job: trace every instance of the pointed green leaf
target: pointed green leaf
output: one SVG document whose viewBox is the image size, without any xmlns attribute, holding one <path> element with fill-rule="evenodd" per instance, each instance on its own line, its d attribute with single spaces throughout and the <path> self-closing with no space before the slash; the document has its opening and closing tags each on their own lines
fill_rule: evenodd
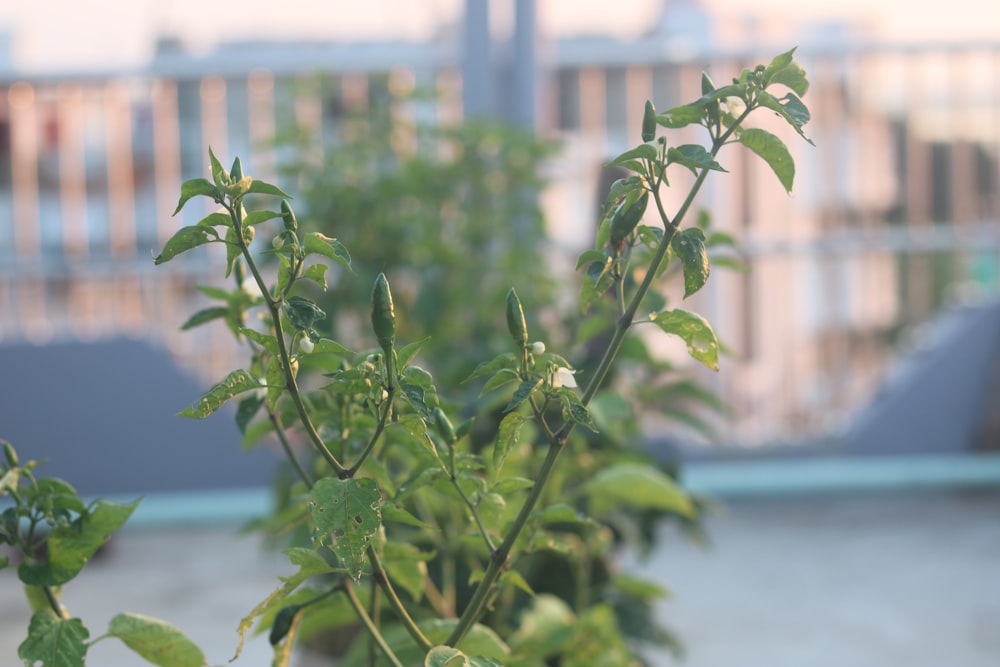
<svg viewBox="0 0 1000 667">
<path fill-rule="evenodd" d="M 284 313 L 293 327 L 299 331 L 308 333 L 320 322 L 326 318 L 326 313 L 312 300 L 304 297 L 292 296 L 286 302 L 284 309 Z"/>
<path fill-rule="evenodd" d="M 507 368 L 501 368 L 486 382 L 480 393 L 480 397 L 495 389 L 517 380 L 519 376 L 515 371 Z"/>
<path fill-rule="evenodd" d="M 354 356 L 355 353 L 336 341 L 326 338 L 321 338 L 314 346 L 313 354 L 334 354 L 348 356 Z"/>
<path fill-rule="evenodd" d="M 671 241 L 671 247 L 682 263 L 685 287 L 684 298 L 687 298 L 702 288 L 707 281 L 710 271 L 704 233 L 701 229 L 695 227 L 683 230 L 675 234 Z"/>
<path fill-rule="evenodd" d="M 666 333 L 681 337 L 687 345 L 688 351 L 691 356 L 713 370 L 718 370 L 718 361 L 719 343 L 715 333 L 709 323 L 701 316 L 695 313 L 679 309 L 650 314 L 650 319 Z"/>
<path fill-rule="evenodd" d="M 508 404 L 504 409 L 505 414 L 514 410 L 529 397 L 536 388 L 541 384 L 542 380 L 540 377 L 533 377 L 522 381 L 514 393 Z"/>
<path fill-rule="evenodd" d="M 305 234 L 304 241 L 304 246 L 307 253 L 312 253 L 324 256 L 336 262 L 348 271 L 352 271 L 351 264 L 351 257 L 346 247 L 334 238 L 328 237 L 323 234 L 316 232 Z"/>
<path fill-rule="evenodd" d="M 112 534 L 125 523 L 138 504 L 138 500 L 126 504 L 105 500 L 97 500 L 90 505 L 86 512 L 70 524 L 57 527 L 49 535 L 46 541 L 47 549 L 47 563 L 24 560 L 18 568 L 18 576 L 23 583 L 34 586 L 57 586 L 72 580 L 82 569 L 99 548 L 105 544 Z"/>
<path fill-rule="evenodd" d="M 765 130 L 757 128 L 748 128 L 741 133 L 739 137 L 740 142 L 767 162 L 781 183 L 789 194 L 792 190 L 795 172 L 795 167 L 793 159 L 786 146 L 778 137 Z"/>
<path fill-rule="evenodd" d="M 189 330 L 203 324 L 216 319 L 225 318 L 229 313 L 229 309 L 225 307 L 213 307 L 201 310 L 193 314 L 180 328 L 182 330 Z"/>
<path fill-rule="evenodd" d="M 697 102 L 672 108 L 657 115 L 656 119 L 658 124 L 667 128 L 676 129 L 684 127 L 688 125 L 700 123 L 705 115 L 704 105 Z"/>
<path fill-rule="evenodd" d="M 809 85 L 808 79 L 804 70 L 793 58 L 796 47 L 775 57 L 765 69 L 764 74 L 764 83 L 765 87 L 775 84 L 780 84 L 788 87 L 800 96 L 806 95 Z"/>
<path fill-rule="evenodd" d="M 240 431 L 241 435 L 246 435 L 247 426 L 255 416 L 264 402 L 264 397 L 254 394 L 240 401 L 238 405 L 235 420 Z"/>
<path fill-rule="evenodd" d="M 275 356 L 279 355 L 279 346 L 276 338 L 273 334 L 269 334 L 245 327 L 241 327 L 238 331 L 243 335 L 262 346 L 269 353 Z"/>
<path fill-rule="evenodd" d="M 203 178 L 196 178 L 184 182 L 181 186 L 181 195 L 175 210 L 172 215 L 179 213 L 187 202 L 194 197 L 199 196 L 207 196 L 218 202 L 222 202 L 222 197 L 221 192 L 217 189 L 213 183 Z"/>
<path fill-rule="evenodd" d="M 89 632 L 79 618 L 61 619 L 50 610 L 46 609 L 33 614 L 29 625 L 28 636 L 18 647 L 18 656 L 27 667 L 84 667 L 88 644 Z"/>
<path fill-rule="evenodd" d="M 626 151 L 604 165 L 605 167 L 616 166 L 616 165 L 623 166 L 635 160 L 646 160 L 655 161 L 658 156 L 658 148 L 655 142 L 648 142 Z"/>
<path fill-rule="evenodd" d="M 715 161 L 710 152 L 706 150 L 703 146 L 695 144 L 688 144 L 669 148 L 667 152 L 667 164 L 677 163 L 688 168 L 695 174 L 698 169 L 706 169 L 727 172 L 719 163 Z"/>
<path fill-rule="evenodd" d="M 238 394 L 246 391 L 259 389 L 261 386 L 257 378 L 244 370 L 240 369 L 232 372 L 224 379 L 215 385 L 200 397 L 198 401 L 179 413 L 178 416 L 200 419 L 205 418 L 217 411 L 224 403 Z"/>
<path fill-rule="evenodd" d="M 597 427 L 588 409 L 580 400 L 571 388 L 565 387 L 557 389 L 562 405 L 564 419 L 580 425 L 595 433 L 599 432 Z"/>
<path fill-rule="evenodd" d="M 426 344 L 430 340 L 430 336 L 425 338 L 411 343 L 404 346 L 397 351 L 397 363 L 398 367 L 407 367 L 417 354 Z"/>
<path fill-rule="evenodd" d="M 332 542 L 331 547 L 353 579 L 359 581 L 365 562 L 365 551 L 381 523 L 381 495 L 374 481 L 366 478 L 356 478 L 343 480 L 334 478 L 323 478 L 316 483 L 310 493 L 310 509 L 317 527 L 324 535 L 324 542 L 328 537 Z"/>
<path fill-rule="evenodd" d="M 431 529 L 430 525 L 422 521 L 407 510 L 394 503 L 389 502 L 385 502 L 382 506 L 383 521 L 388 522 L 402 523 L 402 524 L 424 529 Z"/>
<path fill-rule="evenodd" d="M 797 133 L 811 145 L 815 145 L 804 133 L 802 127 L 811 119 L 807 108 L 792 92 L 779 99 L 764 91 L 759 91 L 757 98 L 760 105 L 774 111 L 795 129 Z"/>
<path fill-rule="evenodd" d="M 275 185 L 255 179 L 252 183 L 246 193 L 269 195 L 290 199 L 293 198 Z"/>
<path fill-rule="evenodd" d="M 160 265 L 191 249 L 209 243 L 221 241 L 218 233 L 212 227 L 196 226 L 186 226 L 178 230 L 165 244 L 160 254 L 154 258 L 154 265 Z"/>
<path fill-rule="evenodd" d="M 623 507 L 639 510 L 666 510 L 688 517 L 694 517 L 695 509 L 690 498 L 678 485 L 674 480 L 650 464 L 630 462 L 616 464 L 601 471 L 585 485 L 591 512 L 596 515 Z"/>
<path fill-rule="evenodd" d="M 535 596 L 535 592 L 519 571 L 513 569 L 504 571 L 499 580 L 501 585 L 511 585 L 517 588 L 531 596 Z"/>
<path fill-rule="evenodd" d="M 231 275 L 236 259 L 239 258 L 242 252 L 236 232 L 232 227 L 228 227 L 225 238 L 227 255 L 225 277 L 227 278 Z M 248 232 L 252 233 L 253 229 L 249 227 Z"/>
<path fill-rule="evenodd" d="M 304 277 L 315 282 L 325 291 L 328 287 L 327 279 L 325 275 L 329 267 L 324 264 L 313 264 L 306 268 L 303 274 Z"/>
<path fill-rule="evenodd" d="M 244 225 L 249 226 L 253 226 L 261 223 L 281 216 L 282 214 L 278 212 L 267 210 L 250 211 L 245 217 L 243 221 Z"/>
<path fill-rule="evenodd" d="M 506 352 L 500 354 L 489 361 L 480 363 L 475 369 L 463 382 L 467 382 L 480 376 L 493 374 L 502 369 L 514 370 L 517 365 L 517 358 L 514 353 Z"/>
<path fill-rule="evenodd" d="M 225 169 L 214 153 L 211 147 L 209 147 L 210 169 L 214 182 L 217 187 L 221 188 L 230 183 L 231 179 L 230 175 Z"/>
<path fill-rule="evenodd" d="M 427 654 L 424 661 L 424 667 L 469 667 L 469 662 L 465 654 L 457 649 L 447 646 L 434 646 Z"/>
<path fill-rule="evenodd" d="M 509 412 L 502 420 L 498 428 L 493 455 L 494 476 L 498 475 L 510 450 L 519 443 L 521 427 L 529 421 L 528 417 L 515 412 Z"/>
<path fill-rule="evenodd" d="M 121 613 L 114 616 L 109 623 L 108 634 L 118 638 L 147 661 L 160 667 L 201 667 L 207 663 L 201 650 L 181 631 L 165 621 L 137 614 Z"/>
<path fill-rule="evenodd" d="M 232 220 L 229 214 L 225 212 L 217 211 L 198 221 L 197 225 L 205 227 L 230 227 L 232 224 Z"/>
</svg>

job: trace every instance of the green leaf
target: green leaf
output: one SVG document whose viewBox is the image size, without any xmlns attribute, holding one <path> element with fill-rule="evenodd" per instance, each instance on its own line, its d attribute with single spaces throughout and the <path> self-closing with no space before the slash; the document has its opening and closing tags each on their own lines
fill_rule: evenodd
<svg viewBox="0 0 1000 667">
<path fill-rule="evenodd" d="M 793 159 L 786 146 L 778 137 L 765 130 L 757 128 L 747 128 L 738 136 L 740 142 L 767 162 L 781 183 L 789 194 L 792 190 L 795 172 L 795 167 Z"/>
<path fill-rule="evenodd" d="M 439 405 L 438 395 L 433 378 L 429 372 L 420 367 L 410 365 L 402 371 L 400 385 L 412 405 L 429 418 L 430 412 Z"/>
<path fill-rule="evenodd" d="M 775 84 L 785 85 L 800 96 L 806 95 L 809 85 L 805 71 L 798 63 L 794 62 L 794 53 L 797 47 L 773 58 L 770 64 L 764 70 L 764 83 L 765 87 Z"/>
<path fill-rule="evenodd" d="M 365 551 L 381 523 L 381 495 L 374 481 L 366 478 L 341 479 L 323 478 L 317 482 L 309 493 L 311 513 L 318 529 L 332 540 L 331 548 L 341 561 L 351 577 L 358 582 L 365 563 Z"/>
<path fill-rule="evenodd" d="M 391 522 L 398 523 L 424 529 L 432 529 L 429 525 L 419 519 L 407 510 L 392 502 L 384 502 L 382 506 L 382 516 L 384 522 Z"/>
<path fill-rule="evenodd" d="M 262 181 L 254 179 L 246 193 L 269 195 L 280 197 L 287 199 L 292 199 L 292 197 L 275 185 Z"/>
<path fill-rule="evenodd" d="M 203 419 L 217 411 L 224 403 L 238 394 L 246 391 L 259 389 L 261 386 L 259 380 L 245 370 L 240 369 L 232 372 L 224 379 L 215 385 L 200 397 L 198 401 L 177 414 L 179 416 L 198 419 Z"/>
<path fill-rule="evenodd" d="M 353 356 L 355 353 L 336 341 L 326 338 L 322 338 L 315 343 L 313 352 L 310 354 L 334 354 L 348 356 Z"/>
<path fill-rule="evenodd" d="M 235 262 L 240 256 L 242 252 L 239 244 L 239 240 L 236 231 L 231 227 L 227 229 L 225 238 L 227 255 L 225 277 L 227 278 L 231 275 Z M 250 228 L 250 234 L 254 230 Z"/>
<path fill-rule="evenodd" d="M 221 188 L 226 185 L 228 185 L 231 179 L 229 174 L 222 165 L 214 153 L 211 147 L 209 147 L 210 169 L 215 185 Z"/>
<path fill-rule="evenodd" d="M 305 234 L 304 241 L 304 246 L 307 253 L 321 255 L 333 260 L 349 271 L 352 271 L 351 264 L 351 257 L 346 247 L 334 238 L 328 237 L 323 234 L 316 232 Z"/>
<path fill-rule="evenodd" d="M 447 646 L 435 646 L 428 652 L 424 662 L 424 667 L 469 667 L 469 661 L 466 655 L 457 649 Z"/>
<path fill-rule="evenodd" d="M 84 667 L 88 644 L 89 632 L 79 618 L 61 619 L 50 610 L 44 610 L 33 614 L 29 625 L 28 636 L 18 647 L 18 656 L 28 667 Z"/>
<path fill-rule="evenodd" d="M 320 322 L 326 318 L 326 314 L 313 300 L 302 297 L 294 296 L 288 298 L 284 308 L 284 313 L 293 327 L 299 331 L 309 333 Z"/>
<path fill-rule="evenodd" d="M 677 484 L 674 480 L 650 464 L 627 462 L 616 464 L 601 471 L 585 485 L 591 513 L 598 515 L 623 507 L 639 510 L 664 510 L 673 512 L 689 518 L 694 516 L 695 508 L 690 498 Z"/>
<path fill-rule="evenodd" d="M 658 124 L 667 128 L 676 129 L 684 127 L 688 125 L 701 123 L 702 119 L 705 114 L 704 105 L 697 102 L 688 104 L 672 108 L 657 115 L 656 120 Z"/>
<path fill-rule="evenodd" d="M 605 167 L 616 166 L 623 166 L 635 160 L 641 159 L 655 161 L 658 157 L 658 148 L 655 142 L 643 143 L 636 147 L 626 151 L 604 165 Z"/>
<path fill-rule="evenodd" d="M 557 390 L 562 404 L 564 419 L 580 425 L 595 433 L 599 432 L 588 409 L 580 400 L 571 388 L 564 387 Z"/>
<path fill-rule="evenodd" d="M 225 307 L 213 307 L 201 310 L 193 314 L 180 328 L 182 330 L 189 330 L 203 324 L 216 319 L 225 318 L 229 313 L 229 309 Z"/>
<path fill-rule="evenodd" d="M 265 399 L 254 394 L 239 402 L 236 413 L 235 420 L 241 434 L 245 436 L 248 425 L 256 415 L 260 408 L 263 404 Z"/>
<path fill-rule="evenodd" d="M 523 380 L 515 391 L 512 397 L 503 412 L 508 413 L 514 410 L 529 397 L 542 382 L 542 378 L 538 377 L 534 377 Z"/>
<path fill-rule="evenodd" d="M 282 213 L 268 210 L 258 210 L 247 213 L 243 220 L 243 224 L 247 226 L 253 226 L 278 217 L 281 217 Z"/>
<path fill-rule="evenodd" d="M 802 127 L 811 119 L 807 108 L 792 92 L 779 100 L 765 91 L 759 91 L 757 98 L 760 105 L 774 111 L 793 127 L 799 135 L 811 145 L 815 144 L 805 136 Z"/>
<path fill-rule="evenodd" d="M 510 569 L 512 570 L 506 570 L 500 577 L 499 581 L 501 585 L 511 585 L 517 588 L 531 596 L 535 596 L 535 592 L 519 571 Z"/>
<path fill-rule="evenodd" d="M 510 412 L 504 416 L 498 428 L 493 455 L 494 476 L 498 475 L 510 450 L 519 442 L 521 427 L 529 421 L 528 417 L 515 412 Z"/>
<path fill-rule="evenodd" d="M 478 623 L 473 625 L 458 647 L 467 657 L 470 667 L 503 667 L 509 659 L 510 649 L 495 631 L 484 625 Z M 413 641 L 406 629 L 399 624 L 385 625 L 382 634 L 386 642 L 395 653 L 401 663 L 408 666 L 424 664 L 425 654 Z M 418 626 L 432 644 L 442 646 L 457 624 L 457 619 L 435 619 L 418 622 Z M 338 662 L 338 667 L 362 667 L 368 664 L 368 642 L 355 642 L 347 656 Z"/>
<path fill-rule="evenodd" d="M 397 352 L 397 365 L 401 368 L 408 366 L 413 359 L 417 354 L 425 345 L 430 339 L 430 337 L 425 337 L 424 339 L 414 342 L 400 348 Z"/>
<path fill-rule="evenodd" d="M 714 159 L 710 152 L 700 145 L 694 144 L 686 144 L 679 146 L 669 148 L 666 155 L 668 164 L 676 163 L 689 168 L 693 173 L 697 173 L 697 169 L 707 169 L 725 172 L 727 171 L 717 162 Z"/>
<path fill-rule="evenodd" d="M 627 596 L 644 600 L 654 601 L 668 597 L 669 593 L 664 587 L 653 581 L 636 577 L 621 573 L 614 574 L 608 583 L 614 588 L 621 593 Z"/>
<path fill-rule="evenodd" d="M 695 313 L 680 309 L 675 309 L 668 311 L 650 314 L 650 319 L 666 333 L 681 337 L 687 345 L 688 351 L 691 356 L 713 370 L 718 370 L 718 360 L 719 344 L 716 334 L 707 321 L 701 316 Z"/>
<path fill-rule="evenodd" d="M 494 374 L 501 369 L 515 369 L 517 365 L 517 358 L 515 354 L 508 352 L 500 354 L 489 361 L 480 363 L 470 375 L 462 381 L 463 383 L 484 375 Z"/>
<path fill-rule="evenodd" d="M 519 376 L 514 370 L 507 368 L 501 368 L 486 382 L 479 395 L 482 396 L 495 389 L 517 380 Z"/>
<path fill-rule="evenodd" d="M 204 178 L 196 178 L 184 182 L 181 186 L 181 195 L 176 208 L 172 215 L 179 213 L 187 202 L 195 196 L 207 196 L 218 202 L 222 202 L 222 194 L 213 183 Z"/>
<path fill-rule="evenodd" d="M 160 667 L 200 667 L 206 663 L 203 653 L 183 632 L 165 621 L 137 614 L 119 613 L 112 618 L 109 623 L 108 634 L 118 638 L 147 661 Z"/>
<path fill-rule="evenodd" d="M 191 249 L 211 242 L 221 242 L 219 235 L 213 228 L 200 226 L 186 226 L 178 230 L 167 242 L 159 255 L 154 258 L 154 265 L 160 265 Z"/>
<path fill-rule="evenodd" d="M 232 219 L 228 213 L 219 211 L 217 211 L 210 214 L 198 221 L 197 226 L 214 227 L 218 226 L 225 227 L 231 227 L 232 223 Z"/>
<path fill-rule="evenodd" d="M 391 579 L 409 593 L 413 600 L 420 602 L 428 575 L 426 561 L 430 560 L 435 557 L 435 552 L 422 551 L 416 546 L 407 542 L 387 541 L 383 551 L 385 566 L 390 575 Z"/>
<path fill-rule="evenodd" d="M 329 267 L 324 264 L 313 264 L 306 268 L 303 274 L 304 277 L 317 283 L 324 291 L 329 287 L 325 275 Z"/>
<path fill-rule="evenodd" d="M 105 544 L 112 534 L 125 523 L 138 504 L 138 500 L 126 504 L 105 500 L 98 500 L 93 502 L 86 512 L 70 524 L 56 527 L 46 539 L 48 563 L 24 560 L 18 568 L 18 576 L 23 583 L 34 586 L 57 586 L 72 580 L 82 569 L 99 548 Z"/>
<path fill-rule="evenodd" d="M 275 335 L 265 333 L 245 327 L 241 327 L 238 332 L 246 337 L 262 346 L 270 354 L 274 356 L 279 355 L 279 346 Z"/>
<path fill-rule="evenodd" d="M 671 248 L 681 261 L 683 270 L 685 289 L 684 298 L 687 298 L 702 288 L 708 279 L 710 268 L 706 248 L 704 232 L 696 226 L 681 231 L 675 234 L 671 241 Z"/>
</svg>

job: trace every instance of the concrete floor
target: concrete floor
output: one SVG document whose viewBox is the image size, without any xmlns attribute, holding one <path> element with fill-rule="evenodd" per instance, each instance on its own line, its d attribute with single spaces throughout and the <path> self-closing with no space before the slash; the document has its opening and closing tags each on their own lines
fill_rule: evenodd
<svg viewBox="0 0 1000 667">
<path fill-rule="evenodd" d="M 951 492 L 931 491 L 733 501 L 708 523 L 713 545 L 705 551 L 667 533 L 662 547 L 649 561 L 625 566 L 652 576 L 675 593 L 660 609 L 664 619 L 687 644 L 686 667 L 941 667 L 995 667 L 1000 664 L 1000 490 Z M 65 589 L 64 602 L 98 636 L 114 612 L 131 611 L 165 618 L 189 634 L 204 650 L 212 664 L 223 665 L 234 655 L 238 620 L 277 585 L 275 577 L 293 570 L 262 552 L 256 539 L 235 537 L 231 524 L 217 527 L 132 529 L 118 535 L 110 552 Z M 24 635 L 28 614 L 13 571 L 0 572 L 0 667 L 17 666 L 16 649 Z M 103 641 L 91 648 L 88 664 L 104 667 L 131 667 L 142 662 L 117 642 Z M 265 637 L 251 640 L 235 665 L 267 665 L 271 658 Z M 655 666 L 676 664 L 670 657 L 652 655 Z"/>
</svg>

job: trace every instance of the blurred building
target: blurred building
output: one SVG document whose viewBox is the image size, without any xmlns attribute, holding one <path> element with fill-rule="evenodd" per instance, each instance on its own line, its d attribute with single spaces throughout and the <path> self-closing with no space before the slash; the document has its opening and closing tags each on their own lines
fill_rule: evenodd
<svg viewBox="0 0 1000 667">
<path fill-rule="evenodd" d="M 460 120 L 465 107 L 535 126 L 539 132 L 561 139 L 564 149 L 551 166 L 553 185 L 543 196 L 554 239 L 570 260 L 591 241 L 601 164 L 637 142 L 644 101 L 651 98 L 661 110 L 699 97 L 702 70 L 722 80 L 788 47 L 744 39 L 746 48 L 732 49 L 718 40 L 715 19 L 694 0 L 664 1 L 662 19 L 651 33 L 627 42 L 596 35 L 547 43 L 534 33 L 531 2 L 517 0 L 520 25 L 507 42 L 494 44 L 482 23 L 447 32 L 432 43 L 229 43 L 205 55 L 189 55 L 176 40 L 163 40 L 153 61 L 141 69 L 82 75 L 20 75 L 0 66 L 0 342 L 90 340 L 125 334 L 155 340 L 212 382 L 232 367 L 226 333 L 209 326 L 181 334 L 177 327 L 203 302 L 195 285 L 213 281 L 211 252 L 190 253 L 154 270 L 150 257 L 183 221 L 190 225 L 209 210 L 191 206 L 177 219 L 171 218 L 182 180 L 205 175 L 206 145 L 221 156 L 244 155 L 250 172 L 269 179 L 282 156 L 267 144 L 277 130 L 293 123 L 315 129 L 319 151 L 336 141 L 342 109 L 395 103 L 416 86 L 435 88 L 440 99 L 399 105 L 401 112 L 444 123 Z M 891 47 L 862 42 L 843 25 L 827 25 L 810 32 L 796 55 L 811 75 L 809 145 L 779 123 L 763 123 L 787 142 L 799 167 L 793 195 L 788 196 L 764 164 L 736 149 L 721 157 L 732 173 L 712 180 L 697 204 L 711 210 L 717 227 L 741 239 L 747 272 L 719 271 L 689 307 L 706 314 L 732 352 L 717 376 L 692 368 L 693 375 L 719 392 L 732 411 L 720 428 L 722 439 L 747 445 L 802 440 L 836 432 L 875 394 L 895 358 L 918 345 L 922 327 L 949 308 L 995 296 L 998 288 L 1000 85 L 992 73 L 1000 59 L 1000 44 L 957 44 Z M 488 102 L 471 97 L 469 73 L 486 73 Z M 487 36 L 487 44 L 473 56 L 468 33 Z M 673 141 L 697 142 L 703 137 L 681 133 Z M 686 175 L 678 172 L 672 179 L 682 193 Z M 975 436 L 980 446 L 995 436 L 984 431 Z"/>
</svg>

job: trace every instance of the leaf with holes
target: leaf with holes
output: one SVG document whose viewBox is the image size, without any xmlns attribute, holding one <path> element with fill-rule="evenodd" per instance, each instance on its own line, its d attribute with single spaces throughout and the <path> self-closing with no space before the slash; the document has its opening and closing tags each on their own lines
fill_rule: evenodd
<svg viewBox="0 0 1000 667">
<path fill-rule="evenodd" d="M 224 379 L 215 385 L 200 397 L 198 401 L 177 414 L 178 416 L 199 419 L 205 418 L 217 411 L 224 403 L 238 394 L 246 391 L 259 389 L 261 386 L 257 378 L 244 370 L 240 369 L 232 372 Z"/>
<path fill-rule="evenodd" d="M 332 540 L 331 547 L 355 581 L 359 581 L 365 562 L 365 551 L 381 523 L 381 495 L 374 481 L 370 479 L 345 479 L 325 478 L 318 481 L 310 492 L 310 507 L 313 518 L 324 539 L 328 537 Z"/>
<path fill-rule="evenodd" d="M 305 249 L 308 254 L 318 254 L 328 258 L 336 262 L 349 271 L 352 271 L 351 264 L 351 257 L 346 247 L 334 238 L 329 237 L 317 232 L 313 232 L 305 235 L 304 240 L 304 245 Z"/>
<path fill-rule="evenodd" d="M 701 316 L 695 313 L 680 309 L 675 309 L 663 312 L 650 314 L 650 320 L 666 333 L 681 337 L 687 345 L 688 351 L 691 356 L 713 370 L 718 370 L 718 363 L 719 343 L 716 335 L 710 324 Z"/>
<path fill-rule="evenodd" d="M 27 638 L 18 646 L 18 657 L 22 659 L 25 665 L 47 667 L 83 667 L 88 646 L 86 641 L 89 637 L 89 632 L 79 618 L 62 619 L 47 609 L 36 613 L 31 618 Z"/>
<path fill-rule="evenodd" d="M 683 270 L 685 289 L 684 298 L 687 298 L 702 288 L 708 279 L 710 268 L 706 248 L 704 232 L 700 228 L 693 227 L 681 231 L 674 235 L 671 241 L 671 248 L 681 261 Z"/>
<path fill-rule="evenodd" d="M 160 254 L 154 257 L 154 265 L 160 265 L 193 248 L 209 243 L 222 241 L 217 231 L 213 227 L 195 226 L 182 227 L 165 244 Z"/>
</svg>

